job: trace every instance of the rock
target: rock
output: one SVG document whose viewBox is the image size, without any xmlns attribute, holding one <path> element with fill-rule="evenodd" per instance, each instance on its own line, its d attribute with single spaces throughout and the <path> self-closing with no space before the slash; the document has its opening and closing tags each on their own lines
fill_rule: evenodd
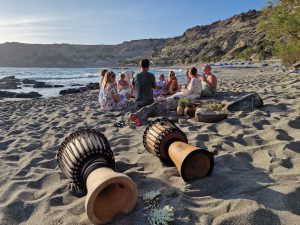
<svg viewBox="0 0 300 225">
<path fill-rule="evenodd" d="M 16 93 L 14 97 L 15 98 L 38 98 L 43 96 L 37 92 L 30 92 L 28 93 Z"/>
<path fill-rule="evenodd" d="M 69 89 L 61 90 L 59 93 L 59 95 L 63 95 L 72 94 L 79 93 L 82 91 L 78 88 L 79 89 L 75 88 L 71 88 Z"/>
<path fill-rule="evenodd" d="M 22 93 L 18 93 L 5 91 L 0 91 L 0 98 L 38 98 L 43 96 L 37 92 Z"/>
<path fill-rule="evenodd" d="M 33 87 L 34 88 L 52 88 L 53 86 L 54 85 L 47 84 L 44 82 L 38 82 L 34 84 Z"/>
<path fill-rule="evenodd" d="M 65 86 L 62 85 L 55 85 L 47 84 L 47 83 L 34 80 L 28 79 L 24 79 L 23 78 L 22 83 L 26 85 L 23 86 L 33 85 L 33 88 L 60 88 Z"/>
<path fill-rule="evenodd" d="M 83 86 L 80 84 L 71 84 L 71 86 Z"/>
<path fill-rule="evenodd" d="M 7 76 L 9 77 L 5 77 L 1 79 L 0 80 L 0 89 L 16 89 L 20 88 L 20 85 L 21 83 L 19 79 L 15 78 L 15 76 Z"/>
<path fill-rule="evenodd" d="M 249 111 L 254 109 L 255 108 L 262 107 L 263 105 L 263 101 L 260 96 L 256 93 L 251 93 L 239 99 L 228 105 L 226 106 L 227 110 L 232 111 Z"/>
<path fill-rule="evenodd" d="M 85 87 L 89 90 L 94 90 L 99 89 L 99 83 L 90 83 Z"/>
<path fill-rule="evenodd" d="M 15 93 L 13 92 L 4 91 L 0 91 L 0 98 L 12 98 L 13 97 Z"/>
<path fill-rule="evenodd" d="M 27 79 L 23 79 L 22 82 L 24 84 L 35 84 L 40 83 L 38 81 Z"/>
</svg>

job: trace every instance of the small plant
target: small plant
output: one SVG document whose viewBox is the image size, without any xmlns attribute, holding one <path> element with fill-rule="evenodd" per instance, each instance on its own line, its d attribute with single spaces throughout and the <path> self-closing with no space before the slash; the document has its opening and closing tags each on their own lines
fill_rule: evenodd
<svg viewBox="0 0 300 225">
<path fill-rule="evenodd" d="M 174 220 L 174 209 L 172 206 L 168 205 L 164 206 L 164 208 L 160 209 L 158 209 L 158 203 L 160 199 L 161 195 L 161 191 L 150 191 L 152 192 L 148 192 L 143 195 L 143 199 L 144 203 L 148 206 L 146 208 L 148 212 L 148 221 L 149 221 L 151 225 L 171 225 L 171 224 Z"/>
<path fill-rule="evenodd" d="M 204 105 L 201 107 L 205 108 L 218 111 L 221 111 L 223 106 L 222 104 L 213 103 L 209 103 Z"/>
<path fill-rule="evenodd" d="M 174 220 L 174 209 L 172 206 L 168 205 L 167 205 L 163 207 L 165 208 L 159 209 L 154 209 L 150 211 L 148 219 L 151 225 L 167 225 L 171 224 Z"/>
<path fill-rule="evenodd" d="M 159 199 L 161 195 L 160 191 L 150 191 L 152 192 L 148 192 L 143 195 L 143 199 L 144 203 L 148 205 L 148 207 L 153 208 L 155 208 L 157 205 L 159 201 Z"/>
<path fill-rule="evenodd" d="M 253 50 L 249 47 L 244 48 L 241 52 L 239 52 L 236 57 L 237 58 L 239 59 L 250 60 L 253 53 Z"/>
<path fill-rule="evenodd" d="M 182 107 L 186 107 L 187 105 L 191 103 L 191 100 L 188 98 L 180 98 L 178 102 L 178 105 Z"/>
</svg>

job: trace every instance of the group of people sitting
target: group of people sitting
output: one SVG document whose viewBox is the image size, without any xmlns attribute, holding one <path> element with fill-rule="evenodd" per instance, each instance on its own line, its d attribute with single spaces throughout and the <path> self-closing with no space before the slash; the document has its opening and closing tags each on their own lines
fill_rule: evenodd
<svg viewBox="0 0 300 225">
<path fill-rule="evenodd" d="M 170 95 L 166 98 L 180 98 L 184 97 L 192 99 L 198 98 L 201 96 L 206 97 L 215 96 L 217 92 L 216 90 L 217 86 L 217 79 L 211 72 L 211 67 L 208 63 L 202 67 L 203 73 L 200 75 L 195 67 L 186 70 L 186 84 L 181 86 L 179 85 L 174 71 L 170 71 L 166 81 L 163 74 L 159 75 L 159 80 L 156 82 L 154 74 L 149 72 L 150 61 L 147 58 L 140 61 L 141 72 L 136 74 L 132 72 L 121 72 L 119 81 L 116 81 L 116 75 L 113 71 L 103 70 L 100 73 L 100 82 L 99 101 L 103 110 L 111 111 L 124 108 L 128 106 L 128 98 L 135 98 L 136 107 L 140 108 L 152 104 L 154 101 L 154 96 L 163 95 Z"/>
</svg>

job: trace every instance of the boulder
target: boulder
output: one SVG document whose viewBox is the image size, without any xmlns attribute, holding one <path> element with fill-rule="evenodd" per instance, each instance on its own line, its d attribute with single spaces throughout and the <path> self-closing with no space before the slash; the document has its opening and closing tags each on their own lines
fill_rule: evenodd
<svg viewBox="0 0 300 225">
<path fill-rule="evenodd" d="M 86 88 L 89 90 L 94 90 L 99 89 L 99 83 L 88 83 L 90 84 L 86 85 Z"/>
<path fill-rule="evenodd" d="M 37 92 L 21 93 L 12 92 L 4 91 L 0 91 L 0 98 L 38 98 L 43 96 Z"/>
<path fill-rule="evenodd" d="M 254 109 L 254 108 L 258 108 L 263 106 L 263 101 L 260 96 L 256 93 L 251 93 L 239 99 L 228 105 L 226 106 L 227 110 L 232 111 L 250 111 Z"/>
<path fill-rule="evenodd" d="M 0 89 L 15 89 L 20 88 L 20 85 L 21 83 L 19 79 L 15 78 L 15 76 L 10 76 L 6 77 L 5 77 L 1 79 L 0 80 Z"/>
<path fill-rule="evenodd" d="M 0 98 L 12 98 L 14 95 L 15 94 L 17 93 L 5 91 L 0 91 Z"/>
<path fill-rule="evenodd" d="M 38 98 L 43 96 L 37 92 L 32 92 L 34 91 L 27 93 L 16 93 L 14 96 L 14 98 Z"/>
<path fill-rule="evenodd" d="M 89 90 L 94 90 L 99 89 L 99 83 L 90 83 L 84 87 L 75 88 L 71 88 L 63 90 L 60 91 L 59 94 L 62 95 L 70 94 L 81 93 L 85 92 Z"/>
<path fill-rule="evenodd" d="M 54 85 L 47 84 L 44 82 L 38 82 L 34 84 L 33 87 L 34 88 L 52 88 L 53 86 Z"/>
<path fill-rule="evenodd" d="M 29 79 L 23 79 L 22 82 L 24 84 L 35 84 L 40 83 L 38 81 Z"/>
<path fill-rule="evenodd" d="M 83 92 L 78 88 L 72 88 L 68 89 L 62 90 L 59 92 L 59 95 L 63 95 L 72 94 Z"/>
</svg>

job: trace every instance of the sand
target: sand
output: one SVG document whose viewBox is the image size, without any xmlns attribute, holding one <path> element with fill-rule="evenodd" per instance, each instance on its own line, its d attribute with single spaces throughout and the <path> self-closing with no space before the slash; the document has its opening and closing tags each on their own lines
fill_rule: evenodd
<svg viewBox="0 0 300 225">
<path fill-rule="evenodd" d="M 181 119 L 177 125 L 188 135 L 190 144 L 206 148 L 215 154 L 215 168 L 211 176 L 188 183 L 184 182 L 175 168 L 163 165 L 160 160 L 146 151 L 142 143 L 142 137 L 145 127 L 126 126 L 122 128 L 112 127 L 113 122 L 122 120 L 123 112 L 106 113 L 100 110 L 97 100 L 97 91 L 54 98 L 15 102 L 6 101 L 0 103 L 0 194 L 0 225 L 23 224 L 90 224 L 84 210 L 84 196 L 71 195 L 67 187 L 68 181 L 58 167 L 55 157 L 59 146 L 69 134 L 83 128 L 94 128 L 104 133 L 108 139 L 116 158 L 116 170 L 127 174 L 136 182 L 139 190 L 139 200 L 135 209 L 131 214 L 117 217 L 112 224 L 125 225 L 140 225 L 149 224 L 142 197 L 144 193 L 154 190 L 160 190 L 162 195 L 159 207 L 169 204 L 175 208 L 175 224 L 181 225 L 258 224 L 272 225 L 283 224 L 289 225 L 300 224 L 300 89 L 299 74 L 292 74 L 285 77 L 283 73 L 273 72 L 273 68 L 235 69 L 215 69 L 220 82 L 219 91 L 246 92 L 255 91 L 264 99 L 265 107 L 249 112 L 239 112 L 231 113 L 228 119 L 218 123 L 210 124 Z"/>
</svg>

